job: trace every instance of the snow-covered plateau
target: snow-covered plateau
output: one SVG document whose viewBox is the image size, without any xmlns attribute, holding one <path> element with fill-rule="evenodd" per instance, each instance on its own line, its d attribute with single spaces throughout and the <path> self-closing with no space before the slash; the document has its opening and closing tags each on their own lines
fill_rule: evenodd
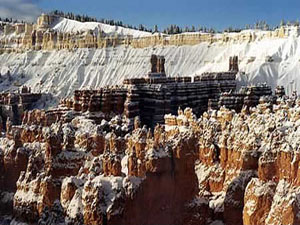
<svg viewBox="0 0 300 225">
<path fill-rule="evenodd" d="M 143 77 L 150 71 L 150 65 L 149 61 L 151 54 L 165 55 L 166 59 L 166 71 L 169 76 L 183 76 L 199 74 L 210 71 L 228 71 L 228 58 L 233 55 L 238 55 L 240 60 L 240 71 L 245 72 L 238 75 L 238 79 L 249 83 L 266 82 L 273 87 L 280 85 L 287 87 L 290 81 L 295 80 L 298 90 L 300 87 L 299 75 L 300 67 L 300 38 L 287 38 L 289 39 L 267 40 L 262 40 L 254 43 L 222 44 L 216 43 L 212 45 L 204 43 L 194 46 L 156 46 L 152 48 L 137 49 L 120 46 L 115 48 L 97 49 L 81 49 L 71 52 L 66 50 L 56 51 L 30 51 L 22 54 L 6 53 L 0 55 L 0 61 L 1 73 L 5 74 L 8 69 L 21 84 L 25 84 L 32 87 L 35 91 L 50 92 L 57 96 L 67 96 L 72 94 L 75 89 L 81 89 L 87 87 L 101 87 L 107 85 L 117 85 L 122 83 L 124 78 Z M 271 62 L 266 61 L 268 57 L 272 57 L 275 61 Z M 3 91 L 7 88 L 4 83 L 0 87 Z M 20 78 L 21 74 L 26 76 L 22 79 Z"/>
<path fill-rule="evenodd" d="M 60 98 L 72 95 L 75 89 L 94 88 L 110 85 L 120 85 L 125 78 L 144 77 L 150 70 L 150 54 L 164 55 L 166 59 L 166 72 L 168 76 L 192 76 L 207 72 L 228 71 L 229 56 L 238 56 L 240 71 L 237 76 L 237 80 L 242 84 L 253 84 L 261 82 L 265 82 L 274 88 L 278 85 L 283 85 L 289 94 L 295 89 L 300 90 L 300 83 L 298 74 L 300 70 L 300 39 L 297 27 L 291 27 L 297 32 L 290 32 L 281 38 L 270 38 L 263 36 L 265 31 L 255 30 L 245 30 L 238 34 L 226 34 L 230 37 L 250 33 L 254 36 L 264 38 L 257 38 L 253 41 L 230 41 L 204 42 L 194 45 L 156 45 L 144 48 L 135 48 L 131 46 L 119 45 L 115 47 L 97 48 L 80 48 L 69 50 L 27 50 L 22 53 L 4 53 L 0 55 L 0 72 L 4 78 L 9 69 L 14 81 L 5 81 L 0 84 L 0 91 L 14 89 L 23 84 L 32 87 L 33 91 L 49 92 Z M 51 26 L 53 30 L 59 32 L 82 32 L 88 30 L 95 32 L 100 30 L 106 34 L 129 35 L 135 38 L 143 38 L 158 35 L 119 27 L 91 22 L 83 23 L 65 19 L 63 19 Z M 0 39 L 5 37 L 3 31 L 0 35 Z M 223 34 L 215 34 L 216 37 Z"/>
</svg>

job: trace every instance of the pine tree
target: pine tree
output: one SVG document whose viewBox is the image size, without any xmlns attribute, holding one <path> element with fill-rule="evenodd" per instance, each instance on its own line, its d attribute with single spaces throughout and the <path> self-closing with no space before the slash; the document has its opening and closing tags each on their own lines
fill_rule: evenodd
<svg viewBox="0 0 300 225">
<path fill-rule="evenodd" d="M 210 28 L 209 33 L 213 33 L 212 34 L 216 33 L 216 32 L 214 28 Z"/>
<path fill-rule="evenodd" d="M 154 27 L 154 33 L 160 32 L 158 30 L 158 26 L 156 24 Z"/>
<path fill-rule="evenodd" d="M 280 23 L 280 25 L 281 27 L 286 25 L 285 21 L 282 19 Z"/>
<path fill-rule="evenodd" d="M 264 29 L 262 29 L 266 31 L 270 30 L 270 28 L 268 24 L 266 22 L 264 25 Z"/>
<path fill-rule="evenodd" d="M 175 34 L 177 34 L 182 33 L 180 31 L 180 27 L 179 26 L 175 26 L 175 31 L 174 29 Z"/>
<path fill-rule="evenodd" d="M 143 25 L 141 23 L 139 26 L 139 30 L 142 31 L 146 30 L 145 29 Z"/>
</svg>

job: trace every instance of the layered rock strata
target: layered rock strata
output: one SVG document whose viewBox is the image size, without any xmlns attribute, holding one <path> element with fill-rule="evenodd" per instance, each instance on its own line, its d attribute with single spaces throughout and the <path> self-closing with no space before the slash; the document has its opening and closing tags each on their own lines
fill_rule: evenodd
<svg viewBox="0 0 300 225">
<path fill-rule="evenodd" d="M 235 92 L 222 92 L 218 98 L 213 99 L 209 99 L 208 105 L 210 109 L 219 109 L 223 106 L 229 109 L 233 109 L 237 112 L 240 112 L 244 106 L 253 107 L 257 105 L 261 102 L 266 103 L 268 102 L 272 104 L 275 102 L 278 97 L 284 97 L 284 89 L 281 90 L 279 86 L 275 91 L 275 96 L 272 95 L 271 87 L 264 84 L 257 84 L 259 85 L 242 87 L 238 92 L 234 91 Z"/>
<path fill-rule="evenodd" d="M 165 59 L 161 56 L 152 55 L 150 60 L 151 64 L 151 71 L 146 78 L 125 79 L 122 86 L 101 88 L 98 90 L 76 90 L 73 99 L 62 99 L 61 105 L 79 112 L 101 112 L 106 116 L 118 114 L 124 114 L 127 118 L 131 126 L 133 126 L 133 121 L 136 116 L 140 118 L 142 123 L 152 128 L 158 123 L 164 123 L 164 115 L 169 113 L 176 114 L 179 107 L 184 109 L 188 107 L 192 108 L 194 113 L 198 116 L 208 109 L 209 99 L 218 99 L 223 92 L 233 92 L 236 88 L 236 75 L 238 68 L 238 57 L 230 58 L 229 68 L 232 71 L 220 73 L 205 73 L 199 76 L 194 77 L 193 82 L 191 77 L 176 77 L 174 78 L 166 76 L 164 67 Z M 253 87 L 251 93 L 245 98 L 245 104 L 249 96 L 254 95 L 256 101 L 261 95 L 271 95 L 270 90 L 262 92 L 260 89 Z M 258 101 L 253 104 L 250 106 L 258 104 Z"/>
<path fill-rule="evenodd" d="M 32 93 L 30 88 L 25 86 L 22 86 L 18 92 L 13 92 L 9 93 L 5 92 L 0 93 L 0 131 L 1 131 L 5 130 L 6 126 L 6 122 L 14 124 L 21 124 L 23 116 L 25 112 L 32 109 L 34 105 L 39 101 L 43 94 L 39 93 Z"/>
<path fill-rule="evenodd" d="M 125 120 L 117 116 L 108 122 L 103 119 L 98 126 L 91 117 L 96 117 L 95 113 L 76 114 L 65 111 L 62 116 L 50 125 L 40 123 L 40 117 L 28 117 L 21 126 L 10 125 L 7 136 L 0 139 L 1 147 L 0 153 L 1 173 L 0 182 L 1 202 L 0 206 L 2 214 L 9 214 L 14 221 L 30 223 L 67 224 L 209 224 L 215 221 L 222 221 L 226 224 L 298 224 L 299 203 L 298 198 L 299 187 L 298 176 L 298 132 L 300 109 L 300 101 L 279 99 L 273 103 L 261 101 L 257 107 L 244 107 L 240 113 L 224 108 L 207 111 L 198 120 L 191 109 L 179 110 L 177 116 L 169 114 L 165 115 L 165 125 L 157 125 L 153 132 L 145 127 L 141 127 L 141 121 L 137 117 L 134 121 L 134 131 L 129 130 Z M 10 204 L 10 208 L 3 209 L 6 203 Z M 42 112 L 35 111 L 36 116 Z"/>
<path fill-rule="evenodd" d="M 124 35 L 104 33 L 103 31 L 88 29 L 78 32 L 61 32 L 55 29 L 55 26 L 60 23 L 63 19 L 56 16 L 43 14 L 38 19 L 36 24 L 6 24 L 0 31 L 2 31 L 4 35 L 0 38 L 0 53 L 9 52 L 23 52 L 29 50 L 52 50 L 86 48 L 98 48 L 115 47 L 121 45 L 130 46 L 136 48 L 142 48 L 160 45 L 174 45 L 178 46 L 187 45 L 196 45 L 204 42 L 213 43 L 217 42 L 221 43 L 234 42 L 251 42 L 267 38 L 269 39 L 284 38 L 292 35 L 299 36 L 299 27 L 295 26 L 283 26 L 273 31 L 262 31 L 258 33 L 254 31 L 244 31 L 237 33 L 229 33 L 215 34 L 200 32 L 178 34 L 174 35 L 156 34 L 150 34 L 140 37 L 135 37 L 131 35 Z"/>
</svg>

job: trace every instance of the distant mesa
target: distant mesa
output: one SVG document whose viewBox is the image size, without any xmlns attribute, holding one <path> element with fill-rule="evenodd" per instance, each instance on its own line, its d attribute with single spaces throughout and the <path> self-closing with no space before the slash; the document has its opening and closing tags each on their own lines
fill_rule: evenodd
<svg viewBox="0 0 300 225">
<path fill-rule="evenodd" d="M 250 30 L 243 31 L 239 33 L 229 33 L 215 34 L 200 32 L 194 32 L 172 35 L 168 35 L 160 33 L 152 34 L 147 32 L 134 30 L 128 28 L 111 26 L 110 25 L 94 22 L 89 22 L 83 23 L 59 17 L 55 15 L 42 14 L 37 20 L 37 24 L 19 24 L 6 24 L 3 29 L 4 34 L 0 39 L 0 54 L 6 52 L 23 52 L 29 50 L 57 50 L 66 49 L 71 50 L 79 48 L 99 48 L 114 47 L 122 45 L 137 48 L 153 47 L 159 45 L 164 46 L 173 45 L 177 46 L 188 45 L 196 45 L 205 42 L 212 44 L 217 42 L 221 43 L 232 42 L 251 42 L 265 38 L 272 39 L 287 37 L 294 34 L 299 35 L 300 31 L 297 27 L 287 26 L 283 26 L 273 31 L 257 32 Z"/>
</svg>

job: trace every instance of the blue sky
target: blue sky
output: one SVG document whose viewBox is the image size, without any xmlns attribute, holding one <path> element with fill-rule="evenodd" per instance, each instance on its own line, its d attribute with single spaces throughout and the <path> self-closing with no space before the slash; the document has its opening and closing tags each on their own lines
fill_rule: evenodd
<svg viewBox="0 0 300 225">
<path fill-rule="evenodd" d="M 300 17 L 300 0 L 222 0 L 150 0 L 146 1 L 142 0 L 112 0 L 108 1 L 94 0 L 42 0 L 39 5 L 45 10 L 50 10 L 56 8 L 66 11 L 72 11 L 83 14 L 88 14 L 93 16 L 106 18 L 119 19 L 127 23 L 137 25 L 140 23 L 151 27 L 157 23 L 161 29 L 171 24 L 177 24 L 183 26 L 195 24 L 195 26 L 202 25 L 222 29 L 231 25 L 238 27 L 247 24 L 253 24 L 258 20 L 265 20 L 271 24 L 278 24 L 283 17 L 287 20 L 295 20 Z"/>
<path fill-rule="evenodd" d="M 171 24 L 177 24 L 181 26 L 192 25 L 198 26 L 201 25 L 218 29 L 223 29 L 231 25 L 235 27 L 244 27 L 245 24 L 253 24 L 259 20 L 266 20 L 270 25 L 279 24 L 281 19 L 292 20 L 300 19 L 300 0 L 214 0 L 150 0 L 146 1 L 142 0 L 112 0 L 108 1 L 98 0 L 0 0 L 0 16 L 3 10 L 1 9 L 12 2 L 20 2 L 30 4 L 35 7 L 40 11 L 46 12 L 55 9 L 93 16 L 100 18 L 106 18 L 110 19 L 121 20 L 125 23 L 134 25 L 143 24 L 149 27 L 153 27 L 156 23 L 161 29 Z M 11 12 L 19 17 L 22 15 L 16 15 L 17 9 Z M 31 10 L 32 17 L 36 14 Z M 18 7 L 18 4 L 13 4 L 15 5 L 10 7 Z"/>
</svg>

